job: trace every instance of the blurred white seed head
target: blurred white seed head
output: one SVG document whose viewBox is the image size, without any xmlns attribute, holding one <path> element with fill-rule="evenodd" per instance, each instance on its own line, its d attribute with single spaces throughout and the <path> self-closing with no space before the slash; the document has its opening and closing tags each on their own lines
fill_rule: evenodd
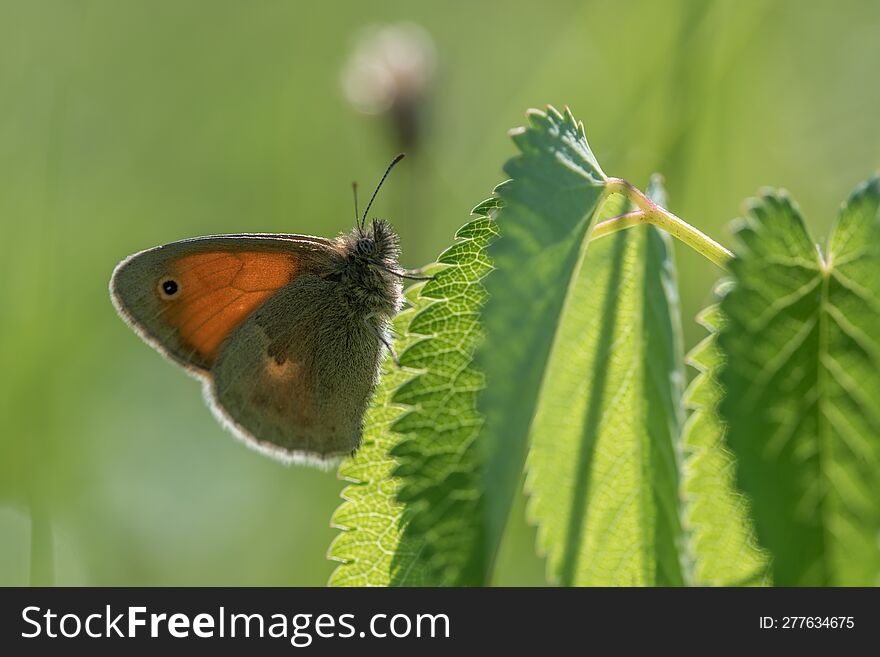
<svg viewBox="0 0 880 657">
<path fill-rule="evenodd" d="M 367 28 L 360 34 L 352 53 L 342 72 L 342 87 L 347 100 L 360 112 L 387 115 L 401 148 L 408 149 L 417 148 L 425 111 L 425 102 L 429 94 L 436 67 L 436 50 L 432 39 L 425 29 L 413 23 L 398 23 Z"/>
<path fill-rule="evenodd" d="M 417 102 L 426 92 L 434 75 L 436 64 L 436 52 L 431 36 L 420 26 L 410 22 L 366 28 L 361 34 L 343 71 L 342 80 L 343 89 L 348 101 L 361 112 L 376 114 L 388 111 L 396 104 Z"/>
</svg>

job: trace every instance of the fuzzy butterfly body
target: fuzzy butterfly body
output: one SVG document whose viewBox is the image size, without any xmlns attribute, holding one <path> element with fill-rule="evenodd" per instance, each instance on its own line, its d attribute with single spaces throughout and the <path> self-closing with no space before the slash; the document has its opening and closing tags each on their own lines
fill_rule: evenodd
<svg viewBox="0 0 880 657">
<path fill-rule="evenodd" d="M 258 449 L 286 461 L 323 462 L 352 452 L 360 445 L 363 416 L 378 378 L 383 344 L 388 345 L 388 324 L 401 307 L 402 293 L 398 236 L 387 222 L 374 220 L 334 239 L 297 235 L 246 234 L 203 237 L 168 244 L 135 254 L 117 265 L 110 282 L 111 296 L 120 315 L 154 348 L 204 381 L 205 396 L 212 410 L 236 435 Z"/>
</svg>

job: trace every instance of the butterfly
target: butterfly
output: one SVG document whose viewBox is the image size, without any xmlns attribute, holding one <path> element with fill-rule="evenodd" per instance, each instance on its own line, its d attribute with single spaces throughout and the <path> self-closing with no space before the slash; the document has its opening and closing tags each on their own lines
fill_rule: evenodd
<svg viewBox="0 0 880 657">
<path fill-rule="evenodd" d="M 399 237 L 385 220 L 365 221 L 372 204 L 391 169 L 404 157 L 400 153 L 388 166 L 361 217 L 358 213 L 355 185 L 355 228 L 332 239 L 294 234 L 231 234 L 192 238 L 149 249 L 126 258 L 115 268 L 110 281 L 111 298 L 120 316 L 153 348 L 203 381 L 205 400 L 219 420 L 252 447 L 284 461 L 325 465 L 356 450 L 361 441 L 364 414 L 379 376 L 384 345 L 398 363 L 389 339 L 389 323 L 402 306 L 402 278 L 425 279 L 399 267 Z"/>
</svg>

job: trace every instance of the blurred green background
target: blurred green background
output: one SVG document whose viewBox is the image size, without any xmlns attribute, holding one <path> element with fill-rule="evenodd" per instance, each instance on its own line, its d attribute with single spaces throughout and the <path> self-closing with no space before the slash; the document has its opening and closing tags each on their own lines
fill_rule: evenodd
<svg viewBox="0 0 880 657">
<path fill-rule="evenodd" d="M 144 345 L 115 315 L 106 286 L 116 261 L 138 250 L 190 236 L 241 231 L 334 234 L 353 225 L 349 183 L 354 177 L 370 189 L 399 145 L 387 116 L 360 114 L 342 92 L 341 74 L 365 26 L 408 21 L 422 25 L 434 42 L 437 67 L 421 107 L 419 139 L 378 200 L 373 214 L 390 218 L 401 231 L 405 266 L 415 267 L 436 258 L 473 207 L 503 178 L 500 167 L 513 150 L 505 130 L 522 123 L 526 107 L 571 104 L 606 172 L 643 185 L 653 170 L 665 173 L 673 211 L 729 245 L 728 222 L 761 185 L 785 186 L 800 203 L 816 235 L 825 235 L 839 202 L 880 164 L 880 2 L 663 1 L 621 2 L 293 2 L 0 0 L 0 223 L 5 250 L 0 272 L 0 584 L 127 585 L 323 585 L 334 565 L 323 556 L 334 533 L 328 522 L 343 484 L 331 473 L 282 466 L 247 449 L 222 430 L 201 401 L 200 386 Z M 517 501 L 495 579 L 498 584 L 542 584 L 544 571 Z M 692 318 L 708 301 L 719 272 L 699 257 L 678 249 L 687 347 L 703 335 Z"/>
</svg>

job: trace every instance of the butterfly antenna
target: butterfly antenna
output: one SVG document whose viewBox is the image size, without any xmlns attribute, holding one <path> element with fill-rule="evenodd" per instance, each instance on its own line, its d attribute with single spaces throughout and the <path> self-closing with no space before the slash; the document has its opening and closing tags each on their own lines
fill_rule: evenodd
<svg viewBox="0 0 880 657">
<path fill-rule="evenodd" d="M 355 225 L 359 225 L 358 224 L 360 220 L 358 208 L 357 188 L 358 186 L 356 181 L 352 181 L 352 186 L 354 202 L 355 220 Z"/>
<path fill-rule="evenodd" d="M 366 208 L 360 223 L 361 230 L 363 230 L 368 213 L 373 202 L 382 186 L 382 185 L 392 169 L 397 163 L 405 157 L 405 153 L 400 153 L 390 163 L 375 190 Z"/>
</svg>

